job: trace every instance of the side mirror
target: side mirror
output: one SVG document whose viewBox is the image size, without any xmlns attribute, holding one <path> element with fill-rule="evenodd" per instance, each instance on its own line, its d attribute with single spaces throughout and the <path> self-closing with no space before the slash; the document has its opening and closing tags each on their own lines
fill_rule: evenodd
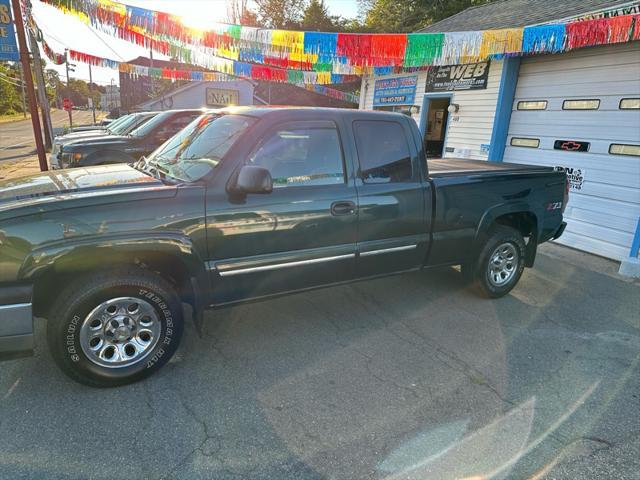
<svg viewBox="0 0 640 480">
<path fill-rule="evenodd" d="M 237 192 L 242 193 L 267 194 L 272 192 L 273 188 L 273 182 L 269 171 L 263 167 L 250 165 L 245 165 L 240 170 L 238 174 L 235 189 Z"/>
</svg>

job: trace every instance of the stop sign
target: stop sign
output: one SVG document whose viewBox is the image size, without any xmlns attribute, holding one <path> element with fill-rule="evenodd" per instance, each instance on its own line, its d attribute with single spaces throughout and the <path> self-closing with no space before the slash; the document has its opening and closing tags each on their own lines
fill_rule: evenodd
<svg viewBox="0 0 640 480">
<path fill-rule="evenodd" d="M 68 111 L 71 110 L 73 105 L 70 98 L 63 98 L 63 108 Z"/>
</svg>

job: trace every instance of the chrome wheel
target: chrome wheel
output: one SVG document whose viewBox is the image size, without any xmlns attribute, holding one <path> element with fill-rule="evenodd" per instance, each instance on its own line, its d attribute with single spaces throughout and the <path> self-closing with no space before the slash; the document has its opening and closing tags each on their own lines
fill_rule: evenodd
<svg viewBox="0 0 640 480">
<path fill-rule="evenodd" d="M 155 309 L 147 301 L 133 297 L 120 297 L 105 301 L 92 310 L 83 321 L 80 331 L 80 341 L 82 349 L 87 358 L 97 365 L 110 368 L 125 367 L 138 363 L 150 353 L 158 342 L 161 331 L 161 324 Z"/>
<path fill-rule="evenodd" d="M 514 276 L 518 268 L 519 256 L 516 246 L 511 243 L 503 243 L 494 250 L 490 257 L 487 273 L 489 281 L 494 287 L 501 287 L 508 283 Z"/>
</svg>

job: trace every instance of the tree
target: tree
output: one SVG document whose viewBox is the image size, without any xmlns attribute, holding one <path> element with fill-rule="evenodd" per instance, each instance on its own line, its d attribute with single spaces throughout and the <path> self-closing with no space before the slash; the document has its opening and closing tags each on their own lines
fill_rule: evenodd
<svg viewBox="0 0 640 480">
<path fill-rule="evenodd" d="M 260 27 L 262 26 L 258 20 L 257 13 L 250 9 L 248 9 L 243 12 L 239 22 L 241 25 L 255 27 Z"/>
<path fill-rule="evenodd" d="M 432 23 L 436 22 L 449 17 L 470 7 L 489 3 L 495 0 L 432 0 L 426 3 L 430 4 L 429 11 Z"/>
<path fill-rule="evenodd" d="M 239 24 L 245 26 L 260 27 L 256 13 L 248 7 L 248 0 L 228 0 L 227 5 L 227 21 L 232 24 Z"/>
<path fill-rule="evenodd" d="M 18 112 L 22 112 L 22 103 L 20 91 L 20 87 L 18 85 L 20 77 L 17 69 L 3 63 L 0 63 L 0 114 L 12 114 Z"/>
<path fill-rule="evenodd" d="M 393 0 L 359 0 L 359 4 L 364 30 L 374 32 L 414 32 L 431 24 L 455 14 L 469 7 L 488 3 L 493 0 L 405 0 L 401 1 Z"/>
<path fill-rule="evenodd" d="M 259 22 L 265 27 L 277 29 L 298 29 L 300 26 L 300 14 L 303 10 L 305 5 L 305 0 L 254 0 L 257 7 L 257 14 Z"/>
<path fill-rule="evenodd" d="M 431 23 L 428 9 L 426 5 L 427 1 L 423 0 L 403 0 L 401 3 L 396 0 L 374 0 L 366 14 L 364 24 L 368 31 L 379 32 L 397 32 L 399 33 L 415 31 Z"/>
<path fill-rule="evenodd" d="M 304 11 L 301 28 L 306 31 L 321 31 L 325 32 L 334 31 L 336 26 L 333 17 L 330 16 L 326 5 L 323 0 L 311 0 L 309 4 Z"/>
</svg>

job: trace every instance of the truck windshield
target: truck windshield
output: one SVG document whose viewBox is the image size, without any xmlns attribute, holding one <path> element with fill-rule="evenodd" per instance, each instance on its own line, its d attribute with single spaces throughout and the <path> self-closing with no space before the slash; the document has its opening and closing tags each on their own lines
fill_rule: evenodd
<svg viewBox="0 0 640 480">
<path fill-rule="evenodd" d="M 108 125 L 106 126 L 106 130 L 111 133 L 113 134 L 118 129 L 119 125 L 120 125 L 129 119 L 134 115 L 132 114 L 128 114 L 130 115 L 125 115 L 115 120 Z"/>
<path fill-rule="evenodd" d="M 158 114 L 142 125 L 128 132 L 129 135 L 136 137 L 143 137 L 152 132 L 157 127 L 166 121 L 168 117 L 173 116 L 173 112 L 167 111 Z"/>
<path fill-rule="evenodd" d="M 246 129 L 254 123 L 256 119 L 251 117 L 236 114 L 222 115 L 212 113 L 203 115 L 194 121 L 154 152 L 148 160 L 148 163 L 165 174 L 184 182 L 191 182 L 199 180 L 213 170 Z"/>
<path fill-rule="evenodd" d="M 110 132 L 114 135 L 126 135 L 132 131 L 138 128 L 144 124 L 157 114 L 151 113 L 138 114 L 132 114 L 126 119 L 121 123 L 114 127 L 109 128 Z"/>
</svg>

